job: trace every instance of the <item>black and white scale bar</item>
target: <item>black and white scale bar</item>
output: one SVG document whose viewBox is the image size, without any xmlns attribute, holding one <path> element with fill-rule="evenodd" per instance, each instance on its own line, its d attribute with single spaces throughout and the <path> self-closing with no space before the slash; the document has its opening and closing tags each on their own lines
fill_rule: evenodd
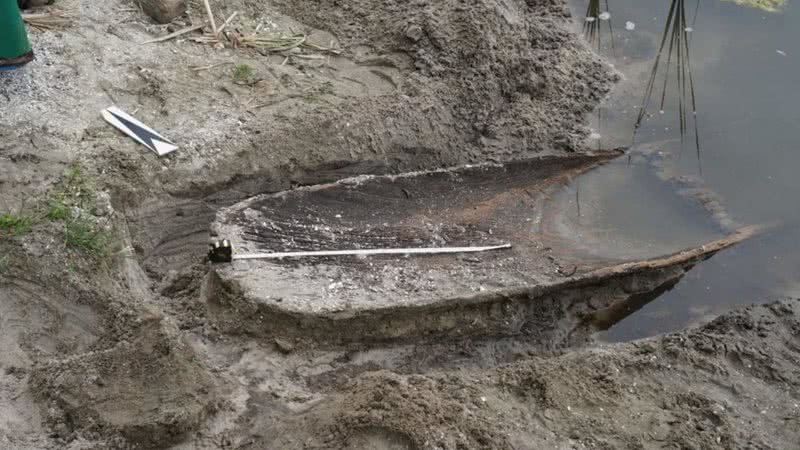
<svg viewBox="0 0 800 450">
<path fill-rule="evenodd" d="M 165 155 L 179 148 L 178 146 L 174 144 L 154 130 L 116 107 L 109 107 L 102 111 L 102 115 L 106 121 L 160 156 Z"/>
</svg>

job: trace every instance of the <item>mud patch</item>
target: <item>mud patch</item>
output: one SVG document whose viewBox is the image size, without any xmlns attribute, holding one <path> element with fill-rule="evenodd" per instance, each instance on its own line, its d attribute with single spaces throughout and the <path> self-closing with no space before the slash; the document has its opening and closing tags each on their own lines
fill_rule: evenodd
<svg viewBox="0 0 800 450">
<path fill-rule="evenodd" d="M 90 308 L 76 304 L 61 295 L 39 289 L 30 281 L 16 279 L 12 281 L 0 276 L 0 346 L 3 350 L 0 354 L 0 430 L 0 442 L 11 447 L 41 448 L 47 444 L 39 435 L 46 432 L 43 417 L 28 386 L 36 355 L 51 355 L 86 350 L 97 341 L 102 332 L 102 322 Z"/>
<path fill-rule="evenodd" d="M 800 374 L 793 368 L 798 360 L 800 302 L 790 301 L 729 314 L 695 330 L 629 344 L 577 351 L 553 358 L 533 358 L 493 369 L 405 376 L 380 371 L 352 380 L 339 395 L 334 395 L 300 420 L 287 422 L 294 428 L 300 422 L 314 425 L 303 433 L 319 445 L 337 447 L 370 427 L 381 427 L 405 434 L 420 448 L 442 448 L 446 449 L 545 448 L 567 443 L 573 446 L 599 447 L 644 446 L 654 443 L 684 447 L 733 448 L 755 446 L 770 448 L 790 448 L 800 435 L 799 420 Z M 745 365 L 726 361 L 725 354 L 747 355 Z"/>
<path fill-rule="evenodd" d="M 350 450 L 366 449 L 383 450 L 414 450 L 418 449 L 407 435 L 386 428 L 368 427 L 354 434 L 347 442 L 344 448 Z"/>
<path fill-rule="evenodd" d="M 93 351 L 62 359 L 55 359 L 35 367 L 32 381 L 32 389 L 44 403 L 47 414 L 46 422 L 61 438 L 69 441 L 78 436 L 95 433 L 107 436 L 118 434 L 130 441 L 149 448 L 159 447 L 185 439 L 187 433 L 196 429 L 215 408 L 215 387 L 204 368 L 193 358 L 191 349 L 182 342 L 174 325 L 170 325 L 161 318 L 152 315 L 141 317 L 142 325 L 129 342 L 123 342 L 109 349 Z"/>
</svg>

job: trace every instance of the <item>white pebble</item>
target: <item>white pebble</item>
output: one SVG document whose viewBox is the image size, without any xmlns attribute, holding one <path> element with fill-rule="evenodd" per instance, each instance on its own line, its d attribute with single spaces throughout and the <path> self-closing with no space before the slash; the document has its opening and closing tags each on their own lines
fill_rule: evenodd
<svg viewBox="0 0 800 450">
<path fill-rule="evenodd" d="M 625 29 L 629 31 L 634 31 L 636 26 L 634 22 L 628 21 L 627 21 L 625 25 Z"/>
<path fill-rule="evenodd" d="M 611 16 L 609 12 L 603 12 L 598 16 L 600 20 L 604 20 L 605 21 L 609 20 Z"/>
</svg>

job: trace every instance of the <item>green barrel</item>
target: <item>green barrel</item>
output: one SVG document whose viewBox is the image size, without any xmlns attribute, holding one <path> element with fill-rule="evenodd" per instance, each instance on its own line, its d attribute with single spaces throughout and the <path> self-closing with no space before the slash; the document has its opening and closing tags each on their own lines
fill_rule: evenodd
<svg viewBox="0 0 800 450">
<path fill-rule="evenodd" d="M 18 6 L 17 0 L 0 0 L 0 68 L 4 68 L 15 67 L 26 63 L 33 59 L 33 55 L 24 24 Z"/>
</svg>

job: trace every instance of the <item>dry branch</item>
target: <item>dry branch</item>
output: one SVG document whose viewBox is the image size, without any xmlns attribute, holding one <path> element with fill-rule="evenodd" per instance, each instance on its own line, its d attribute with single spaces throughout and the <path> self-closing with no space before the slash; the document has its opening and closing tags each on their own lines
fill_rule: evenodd
<svg viewBox="0 0 800 450">
<path fill-rule="evenodd" d="M 37 31 L 58 30 L 62 30 L 71 26 L 75 16 L 71 11 L 57 10 L 51 10 L 43 13 L 30 13 L 22 14 L 23 21 Z"/>
<path fill-rule="evenodd" d="M 263 32 L 243 36 L 239 39 L 240 45 L 263 49 L 272 52 L 281 52 L 291 50 L 297 48 L 301 48 L 325 53 L 340 54 L 340 50 L 335 48 L 323 46 L 309 41 L 307 35 L 298 33 L 270 32 Z"/>
<path fill-rule="evenodd" d="M 203 24 L 195 25 L 182 29 L 162 37 L 149 40 L 142 43 L 142 45 L 167 41 L 188 33 L 202 28 L 205 24 L 204 22 Z"/>
</svg>

